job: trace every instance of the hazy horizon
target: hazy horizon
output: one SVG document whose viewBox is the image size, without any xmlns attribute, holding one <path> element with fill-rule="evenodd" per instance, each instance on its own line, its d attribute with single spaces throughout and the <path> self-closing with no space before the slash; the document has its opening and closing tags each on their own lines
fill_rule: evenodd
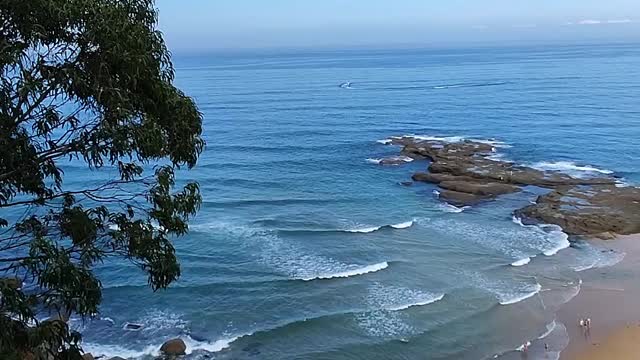
<svg viewBox="0 0 640 360">
<path fill-rule="evenodd" d="M 335 0 L 302 3 L 291 0 L 276 0 L 265 3 L 254 0 L 240 0 L 232 2 L 210 2 L 199 0 L 180 3 L 168 0 L 158 0 L 157 5 L 160 12 L 160 28 L 172 50 L 228 50 L 296 48 L 393 47 L 482 45 L 501 44 L 628 42 L 640 41 L 640 2 L 626 0 L 613 0 L 605 2 L 569 0 L 559 4 L 550 0 L 543 0 L 533 4 L 514 4 L 504 0 L 488 0 L 481 3 L 468 0 L 457 0 L 442 4 L 429 4 L 423 1 L 407 0 L 392 3 L 388 1 L 378 0 L 369 1 L 357 0 L 346 3 Z"/>
</svg>

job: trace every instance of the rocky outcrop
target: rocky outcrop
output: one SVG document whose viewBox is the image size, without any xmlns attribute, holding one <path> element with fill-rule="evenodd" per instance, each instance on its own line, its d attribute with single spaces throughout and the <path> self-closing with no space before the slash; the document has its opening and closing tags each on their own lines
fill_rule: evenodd
<svg viewBox="0 0 640 360">
<path fill-rule="evenodd" d="M 597 177 L 579 178 L 555 171 L 544 171 L 498 159 L 494 156 L 496 149 L 491 143 L 467 140 L 451 143 L 440 140 L 421 139 L 415 137 L 391 137 L 391 144 L 404 146 L 400 155 L 416 159 L 427 159 L 431 161 L 427 172 L 419 172 L 412 176 L 413 181 L 433 183 L 439 186 L 439 199 L 457 206 L 473 205 L 492 200 L 501 195 L 518 192 L 525 186 L 534 186 L 551 189 L 550 193 L 539 197 L 535 204 L 515 211 L 516 216 L 536 222 L 555 224 L 561 226 L 567 233 L 577 235 L 596 235 L 600 237 L 610 237 L 614 234 L 625 234 L 640 233 L 640 189 L 631 187 L 618 187 L 613 177 Z"/>
<path fill-rule="evenodd" d="M 166 341 L 161 347 L 160 350 L 163 354 L 173 356 L 184 355 L 186 352 L 186 345 L 182 339 L 177 338 Z"/>
<path fill-rule="evenodd" d="M 545 223 L 560 225 L 567 233 L 577 235 L 597 235 L 604 236 L 608 233 L 623 234 L 631 234 L 640 233 L 640 189 L 632 187 L 618 187 L 610 185 L 599 185 L 597 186 L 580 186 L 559 188 L 545 195 L 538 197 L 536 203 L 515 211 L 515 215 L 519 217 L 538 220 Z"/>
<path fill-rule="evenodd" d="M 93 360 L 95 359 L 93 355 L 90 353 L 85 353 L 84 355 L 83 353 L 82 359 L 85 360 Z"/>
</svg>

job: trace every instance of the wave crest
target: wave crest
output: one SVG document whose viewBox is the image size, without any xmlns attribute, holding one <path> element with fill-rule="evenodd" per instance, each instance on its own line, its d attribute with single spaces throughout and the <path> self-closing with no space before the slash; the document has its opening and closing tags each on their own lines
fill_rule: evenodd
<svg viewBox="0 0 640 360">
<path fill-rule="evenodd" d="M 346 278 L 380 271 L 386 269 L 389 265 L 387 261 L 379 263 L 362 267 L 356 267 L 352 269 L 333 273 L 320 274 L 299 279 L 304 281 L 321 280 L 326 280 L 336 278 Z"/>
</svg>

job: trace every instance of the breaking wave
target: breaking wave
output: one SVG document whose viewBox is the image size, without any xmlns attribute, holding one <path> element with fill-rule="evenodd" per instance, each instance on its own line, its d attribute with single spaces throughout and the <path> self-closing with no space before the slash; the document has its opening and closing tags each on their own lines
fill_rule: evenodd
<svg viewBox="0 0 640 360">
<path fill-rule="evenodd" d="M 545 234 L 545 238 L 549 240 L 542 249 L 542 253 L 546 256 L 552 256 L 556 254 L 560 251 L 567 248 L 571 245 L 569 241 L 569 235 L 564 232 L 560 226 L 549 224 L 525 225 L 520 218 L 513 216 L 513 222 L 525 228 L 533 229 L 538 232 Z"/>
<path fill-rule="evenodd" d="M 409 221 L 396 224 L 378 226 L 372 226 L 349 229 L 342 230 L 342 231 L 352 233 L 371 233 L 385 228 L 402 229 L 410 228 L 414 224 L 414 220 Z"/>
<path fill-rule="evenodd" d="M 362 267 L 355 267 L 350 270 L 341 271 L 333 273 L 318 274 L 313 276 L 303 278 L 299 279 L 305 281 L 320 280 L 324 280 L 336 278 L 346 278 L 380 271 L 385 269 L 389 266 L 388 262 L 383 262 L 375 264 Z"/>
<path fill-rule="evenodd" d="M 380 158 L 381 159 L 370 158 L 366 159 L 366 162 L 373 164 L 382 165 L 399 165 L 403 163 L 408 163 L 414 161 L 414 159 L 406 156 L 390 156 L 392 157 Z"/>
<path fill-rule="evenodd" d="M 108 358 L 114 357 L 131 358 L 138 358 L 146 356 L 160 356 L 159 350 L 162 344 L 150 345 L 140 349 L 132 349 L 117 345 L 107 345 L 91 343 L 86 343 L 81 346 L 85 352 L 93 354 L 95 356 L 100 356 Z M 213 342 L 201 341 L 195 340 L 189 336 L 181 336 L 187 347 L 186 352 L 187 356 L 195 351 L 201 350 L 213 353 L 218 352 L 229 347 L 231 344 L 242 336 L 233 337 L 217 340 Z"/>
<path fill-rule="evenodd" d="M 517 303 L 525 300 L 536 295 L 541 291 L 542 287 L 540 284 L 536 283 L 536 284 L 530 287 L 524 291 L 518 291 L 511 293 L 498 294 L 498 297 L 500 305 L 509 305 Z"/>
<path fill-rule="evenodd" d="M 512 264 L 511 262 L 511 266 L 518 267 L 520 267 L 529 264 L 531 260 L 531 257 L 527 257 L 513 262 Z"/>
<path fill-rule="evenodd" d="M 587 165 L 578 165 L 573 162 L 567 161 L 547 162 L 543 161 L 531 165 L 532 168 L 543 171 L 553 171 L 562 172 L 575 177 L 582 177 L 586 175 L 603 174 L 608 175 L 613 174 L 613 171 L 604 169 L 597 168 L 593 166 Z"/>
</svg>

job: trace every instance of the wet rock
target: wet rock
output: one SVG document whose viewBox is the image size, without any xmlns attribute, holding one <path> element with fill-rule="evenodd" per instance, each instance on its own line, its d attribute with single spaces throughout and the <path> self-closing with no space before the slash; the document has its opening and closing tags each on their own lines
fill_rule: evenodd
<svg viewBox="0 0 640 360">
<path fill-rule="evenodd" d="M 432 183 L 439 187 L 440 199 L 457 206 L 475 205 L 484 201 L 490 201 L 501 195 L 520 191 L 523 186 L 533 186 L 552 189 L 548 194 L 539 197 L 534 204 L 515 211 L 516 216 L 534 221 L 559 225 L 569 234 L 595 236 L 608 239 L 618 234 L 640 233 L 640 189 L 630 187 L 622 188 L 616 186 L 616 179 L 612 177 L 575 177 L 556 171 L 544 171 L 494 158 L 496 149 L 489 143 L 466 140 L 452 143 L 434 139 L 406 136 L 390 138 L 391 144 L 403 146 L 401 155 L 414 159 L 431 159 L 427 172 L 418 172 L 411 177 L 414 181 Z"/>
<path fill-rule="evenodd" d="M 440 193 L 439 198 L 445 201 L 450 204 L 457 206 L 470 206 L 478 204 L 484 201 L 489 200 L 489 198 L 484 196 L 467 193 L 448 190 L 441 190 Z"/>
<path fill-rule="evenodd" d="M 94 357 L 91 353 L 86 353 L 82 355 L 82 359 L 85 360 L 92 360 L 96 359 Z"/>
<path fill-rule="evenodd" d="M 121 357 L 117 356 L 115 357 L 113 357 L 107 360 L 127 360 Z"/>
<path fill-rule="evenodd" d="M 186 354 L 186 345 L 182 339 L 177 338 L 166 341 L 161 347 L 160 350 L 163 354 L 168 355 L 176 356 L 178 355 L 182 355 Z"/>
<path fill-rule="evenodd" d="M 438 185 L 443 189 L 488 197 L 494 197 L 505 194 L 522 191 L 520 187 L 514 185 L 491 182 L 487 183 L 464 181 L 443 181 Z"/>
<path fill-rule="evenodd" d="M 628 234 L 640 233 L 640 189 L 631 187 L 622 188 L 610 185 L 562 187 L 538 198 L 534 204 L 515 211 L 516 216 L 525 217 L 547 223 L 555 224 L 561 226 L 567 233 L 575 235 L 602 235 L 603 233 Z"/>
</svg>

